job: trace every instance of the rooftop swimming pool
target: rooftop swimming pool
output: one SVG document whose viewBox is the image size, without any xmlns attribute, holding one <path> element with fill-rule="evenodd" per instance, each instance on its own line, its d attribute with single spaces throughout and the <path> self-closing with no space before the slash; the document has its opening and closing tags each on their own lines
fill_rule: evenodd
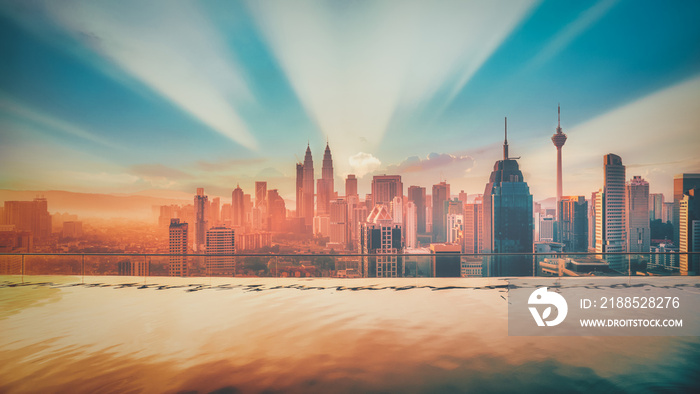
<svg viewBox="0 0 700 394">
<path fill-rule="evenodd" d="M 700 337 L 628 337 L 596 336 L 547 337 L 508 336 L 508 282 L 500 278 L 301 279 L 297 278 L 205 278 L 74 276 L 0 276 L 0 392 L 221 392 L 398 392 L 421 393 L 450 392 L 673 392 L 694 391 L 698 388 L 697 373 L 700 368 Z M 618 282 L 683 281 L 692 289 L 700 290 L 698 278 L 639 278 L 617 278 Z M 564 288 L 591 279 L 569 278 L 560 280 Z"/>
</svg>

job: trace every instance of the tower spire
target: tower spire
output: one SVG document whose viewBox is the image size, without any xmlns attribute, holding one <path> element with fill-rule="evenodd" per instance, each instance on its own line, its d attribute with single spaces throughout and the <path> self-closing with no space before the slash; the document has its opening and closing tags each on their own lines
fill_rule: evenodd
<svg viewBox="0 0 700 394">
<path fill-rule="evenodd" d="M 558 125 L 556 131 L 557 134 L 562 134 L 562 131 L 560 123 L 560 106 L 558 102 Z"/>
<path fill-rule="evenodd" d="M 507 131 L 507 117 L 505 117 L 505 136 L 503 148 L 504 160 L 508 160 L 508 150 Z"/>
</svg>

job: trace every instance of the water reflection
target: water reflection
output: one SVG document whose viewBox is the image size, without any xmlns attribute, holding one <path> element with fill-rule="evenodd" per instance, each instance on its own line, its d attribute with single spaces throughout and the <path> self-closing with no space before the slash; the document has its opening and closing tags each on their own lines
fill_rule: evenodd
<svg viewBox="0 0 700 394">
<path fill-rule="evenodd" d="M 507 337 L 507 283 L 499 279 L 405 279 L 152 278 L 147 283 L 126 277 L 86 277 L 83 285 L 78 277 L 46 277 L 23 285 L 17 277 L 5 277 L 0 292 L 0 299 L 10 312 L 0 316 L 0 392 L 68 392 L 123 391 L 270 392 L 456 392 L 627 391 L 679 391 L 695 389 L 695 372 L 700 365 L 700 342 L 697 337 L 679 338 L 653 337 Z"/>
</svg>

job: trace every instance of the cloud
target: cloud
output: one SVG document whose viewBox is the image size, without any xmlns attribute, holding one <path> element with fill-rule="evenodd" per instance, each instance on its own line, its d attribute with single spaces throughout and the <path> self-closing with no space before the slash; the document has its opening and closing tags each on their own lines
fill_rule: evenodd
<svg viewBox="0 0 700 394">
<path fill-rule="evenodd" d="M 149 183 L 152 187 L 164 188 L 168 189 L 182 183 L 182 181 L 190 180 L 194 178 L 193 176 L 182 171 L 159 164 L 141 164 L 132 166 L 128 169 L 130 174 L 136 175 L 142 180 Z"/>
<path fill-rule="evenodd" d="M 369 173 L 371 173 L 377 170 L 381 167 L 381 161 L 369 153 L 359 152 L 354 155 L 349 157 L 348 161 L 352 172 L 359 178 L 360 178 Z"/>
<path fill-rule="evenodd" d="M 160 4 L 156 2 L 126 1 L 105 3 L 76 1 L 40 2 L 49 17 L 84 45 L 167 99 L 180 108 L 212 129 L 245 147 L 254 150 L 258 148 L 257 141 L 248 130 L 232 103 L 252 100 L 252 96 L 239 67 L 233 60 L 224 41 L 211 27 L 211 22 L 204 17 L 194 4 L 187 2 L 171 2 Z M 112 70 L 105 70 L 109 75 Z"/>
<path fill-rule="evenodd" d="M 457 156 L 446 153 L 439 154 L 434 152 L 428 155 L 425 159 L 421 159 L 417 156 L 413 156 L 408 158 L 399 164 L 390 166 L 387 169 L 388 172 L 401 174 L 406 173 L 427 171 L 449 167 L 453 165 L 457 165 L 460 171 L 468 171 L 474 166 L 474 159 L 469 156 Z"/>
</svg>

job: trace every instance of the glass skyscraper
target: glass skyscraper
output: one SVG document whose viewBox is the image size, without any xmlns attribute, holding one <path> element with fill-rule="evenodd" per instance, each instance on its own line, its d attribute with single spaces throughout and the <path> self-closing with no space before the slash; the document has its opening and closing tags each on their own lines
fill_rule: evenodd
<svg viewBox="0 0 700 394">
<path fill-rule="evenodd" d="M 507 129 L 506 125 L 506 135 L 503 146 L 504 158 L 496 162 L 485 189 L 483 201 L 484 227 L 484 252 L 501 253 L 532 253 L 533 247 L 533 199 L 515 158 L 508 157 Z M 486 259 L 483 269 L 484 276 L 533 276 L 533 261 L 532 256 L 495 256 Z"/>
</svg>

